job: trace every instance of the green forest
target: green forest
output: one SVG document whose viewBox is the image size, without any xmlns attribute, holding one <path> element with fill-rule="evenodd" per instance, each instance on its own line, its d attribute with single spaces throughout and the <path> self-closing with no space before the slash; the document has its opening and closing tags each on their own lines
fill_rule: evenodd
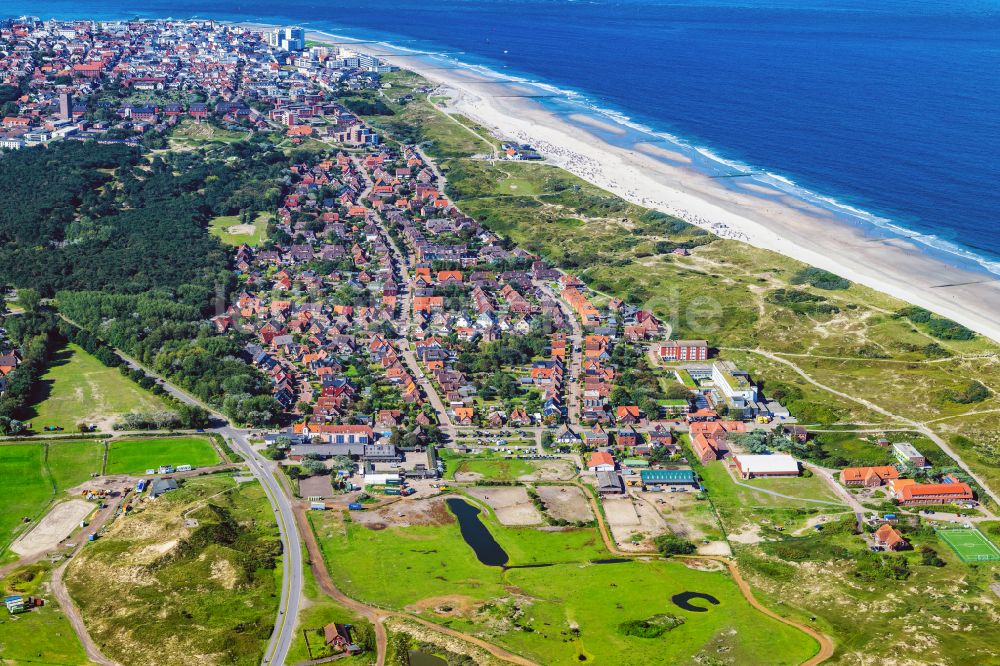
<svg viewBox="0 0 1000 666">
<path fill-rule="evenodd" d="M 30 289 L 53 301 L 61 316 L 241 422 L 259 424 L 275 421 L 279 412 L 264 376 L 240 358 L 240 341 L 216 336 L 206 320 L 227 302 L 234 285 L 226 249 L 207 230 L 208 221 L 216 216 L 274 211 L 283 193 L 282 171 L 290 158 L 263 141 L 244 142 L 189 152 L 150 153 L 128 146 L 65 141 L 1 155 L 0 164 L 5 177 L 0 184 L 0 196 L 23 205 L 0 209 L 0 281 L 21 290 Z M 41 374 L 48 354 L 37 348 L 30 367 L 14 379 L 19 389 Z M 40 341 L 56 333 L 54 318 L 33 319 L 32 338 Z"/>
</svg>

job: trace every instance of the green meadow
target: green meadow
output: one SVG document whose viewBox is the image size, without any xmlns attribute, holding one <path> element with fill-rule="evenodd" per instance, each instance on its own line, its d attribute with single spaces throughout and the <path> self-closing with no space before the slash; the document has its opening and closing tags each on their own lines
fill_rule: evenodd
<svg viewBox="0 0 1000 666">
<path fill-rule="evenodd" d="M 187 437 L 146 438 L 113 440 L 109 446 L 106 474 L 143 474 L 149 469 L 155 469 L 164 465 L 171 465 L 175 466 L 187 464 L 196 467 L 212 466 L 220 462 L 219 456 L 207 437 Z"/>
<path fill-rule="evenodd" d="M 266 235 L 267 221 L 270 216 L 266 213 L 259 213 L 252 224 L 252 230 L 242 228 L 240 217 L 236 215 L 215 217 L 209 223 L 209 232 L 216 237 L 225 245 L 233 246 L 248 245 L 254 248 L 264 242 Z"/>
<path fill-rule="evenodd" d="M 15 664 L 56 664 L 68 666 L 90 664 L 69 621 L 60 607 L 51 596 L 45 593 L 45 584 L 50 578 L 51 566 L 46 560 L 38 563 L 17 569 L 4 578 L 1 588 L 5 596 L 9 594 L 38 594 L 47 600 L 45 605 L 19 615 L 7 615 L 5 608 L 0 616 L 0 662 Z"/>
<path fill-rule="evenodd" d="M 474 634 L 544 664 L 599 663 L 665 663 L 693 655 L 713 656 L 722 652 L 736 656 L 740 663 L 800 664 L 818 649 L 811 638 L 752 609 L 726 572 L 695 570 L 678 561 L 652 559 L 593 563 L 611 558 L 595 528 L 560 531 L 503 527 L 486 511 L 479 515 L 510 558 L 507 569 L 482 565 L 464 541 L 454 520 L 438 524 L 372 529 L 332 511 L 309 515 L 332 575 L 342 589 L 355 598 L 381 606 L 414 612 L 463 632 Z M 627 634 L 617 625 L 662 614 L 680 616 L 685 622 L 658 641 Z M 681 610 L 669 598 L 681 592 L 705 592 L 721 602 L 703 613 Z"/>
<path fill-rule="evenodd" d="M 477 474 L 484 480 L 512 481 L 535 472 L 537 468 L 530 460 L 508 459 L 490 454 L 468 455 L 458 455 L 445 450 L 441 456 L 446 465 L 445 478 L 454 480 L 456 474 Z"/>
<path fill-rule="evenodd" d="M 109 430 L 114 420 L 128 412 L 162 410 L 168 408 L 165 402 L 137 385 L 114 368 L 109 368 L 78 346 L 70 344 L 58 353 L 40 380 L 34 392 L 34 403 L 22 416 L 23 420 L 31 422 L 33 431 L 42 433 L 46 426 L 59 426 L 68 432 L 76 429 L 80 423 L 96 424 L 103 430 Z"/>
<path fill-rule="evenodd" d="M 0 444 L 0 488 L 4 489 L 0 497 L 0 561 L 10 557 L 7 549 L 16 536 L 30 524 L 42 517 L 53 500 L 67 490 L 84 482 L 95 472 L 101 472 L 104 445 L 94 440 Z"/>
</svg>

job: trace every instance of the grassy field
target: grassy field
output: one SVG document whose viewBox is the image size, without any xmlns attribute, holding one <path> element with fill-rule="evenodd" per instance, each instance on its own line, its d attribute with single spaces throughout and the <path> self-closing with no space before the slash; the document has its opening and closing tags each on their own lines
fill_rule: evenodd
<svg viewBox="0 0 1000 666">
<path fill-rule="evenodd" d="M 823 513 L 835 513 L 849 510 L 847 505 L 842 503 L 820 477 L 779 479 L 753 479 L 741 482 L 754 487 L 773 491 L 790 497 L 780 497 L 735 484 L 722 462 L 718 461 L 704 466 L 698 470 L 704 485 L 726 531 L 730 533 L 739 532 L 763 522 L 779 525 L 787 530 L 798 526 L 811 516 Z M 824 503 L 808 501 L 821 499 Z"/>
<path fill-rule="evenodd" d="M 0 445 L 0 485 L 3 489 L 0 501 L 0 557 L 5 552 L 15 534 L 24 523 L 25 518 L 33 520 L 38 518 L 54 497 L 55 493 L 53 482 L 44 461 L 45 452 L 44 447 L 38 444 Z"/>
<path fill-rule="evenodd" d="M 508 583 L 531 596 L 514 600 L 523 619 L 516 622 L 528 630 L 505 632 L 496 640 L 545 664 L 578 664 L 582 661 L 601 663 L 624 663 L 622 655 L 628 655 L 626 663 L 698 663 L 725 653 L 725 663 L 799 664 L 813 654 L 819 647 L 801 632 L 768 618 L 751 608 L 727 573 L 697 571 L 677 562 L 659 561 L 634 561 L 590 566 L 562 565 L 553 569 L 520 569 L 508 573 Z M 685 622 L 657 640 L 625 635 L 618 626 L 627 621 L 643 620 L 659 614 L 672 614 Z M 702 602 L 708 612 L 685 612 L 671 602 L 671 596 L 684 592 L 708 593 L 720 602 L 717 606 Z M 497 605 L 494 614 L 511 622 L 511 602 Z"/>
<path fill-rule="evenodd" d="M 200 122 L 189 118 L 181 121 L 170 134 L 169 142 L 171 149 L 193 148 L 213 143 L 232 143 L 244 140 L 249 136 L 249 132 L 234 131 L 221 128 L 210 122 Z"/>
<path fill-rule="evenodd" d="M 54 361 L 38 383 L 34 395 L 34 403 L 23 416 L 23 420 L 30 421 L 35 432 L 42 432 L 45 426 L 60 426 L 67 431 L 75 430 L 79 423 L 96 424 L 107 431 L 116 418 L 130 411 L 149 411 L 167 409 L 166 403 L 141 388 L 114 368 L 108 368 L 78 346 L 71 344 L 57 354 Z"/>
<path fill-rule="evenodd" d="M 232 478 L 219 476 L 185 480 L 179 488 L 117 520 L 102 539 L 86 546 L 70 564 L 65 578 L 71 594 L 80 608 L 90 633 L 109 657 L 125 663 L 155 662 L 167 665 L 188 663 L 239 665 L 259 664 L 274 623 L 279 592 L 277 574 L 281 548 L 273 515 L 262 488 L 255 483 L 241 485 L 236 492 L 221 492 L 238 486 Z M 197 528 L 184 527 L 184 517 L 198 520 Z"/>
<path fill-rule="evenodd" d="M 174 437 L 114 440 L 110 443 L 106 474 L 142 474 L 149 469 L 155 469 L 163 465 L 171 465 L 176 466 L 186 464 L 196 467 L 203 467 L 218 464 L 220 460 L 218 454 L 207 437 Z"/>
<path fill-rule="evenodd" d="M 47 463 L 49 471 L 58 489 L 64 490 L 80 484 L 87 480 L 94 473 L 101 474 L 103 470 L 105 446 L 101 441 L 95 440 L 65 441 L 59 440 L 55 440 L 46 443 L 47 451 Z"/>
<path fill-rule="evenodd" d="M 233 246 L 248 245 L 252 247 L 258 247 L 266 238 L 266 228 L 269 217 L 268 213 L 259 213 L 252 224 L 252 232 L 248 233 L 240 228 L 240 233 L 233 233 L 229 230 L 240 223 L 240 216 L 219 216 L 212 219 L 209 223 L 209 232 L 218 238 L 225 245 Z"/>
<path fill-rule="evenodd" d="M 697 654 L 712 655 L 723 651 L 737 655 L 742 663 L 800 663 L 817 649 L 809 638 L 752 610 L 726 573 L 695 571 L 678 562 L 634 561 L 616 564 L 592 564 L 592 560 L 610 557 L 596 531 L 587 529 L 564 532 L 502 528 L 488 515 L 480 514 L 496 539 L 511 557 L 509 570 L 481 565 L 463 540 L 455 523 L 374 530 L 345 520 L 338 512 L 310 514 L 332 575 L 349 595 L 381 605 L 413 611 L 462 631 L 475 634 L 546 664 L 580 663 L 580 656 L 603 663 L 614 663 L 628 653 L 632 663 L 659 663 Z M 663 613 L 682 615 L 686 623 L 659 641 L 623 635 L 616 627 L 621 622 Z M 686 591 L 706 592 L 721 602 L 706 613 L 686 613 L 670 603 L 670 595 Z M 401 575 L 408 584 L 399 585 Z"/>
<path fill-rule="evenodd" d="M 33 521 L 41 517 L 50 503 L 66 490 L 85 482 L 93 472 L 100 472 L 103 459 L 103 444 L 93 440 L 76 441 L 58 441 L 0 445 L 0 487 L 4 491 L 0 497 L 0 561 L 10 557 L 7 547 L 26 524 L 23 518 L 29 518 Z"/>
<path fill-rule="evenodd" d="M 316 582 L 310 566 L 304 566 L 303 602 L 298 614 L 298 629 L 293 643 L 286 658 L 286 663 L 294 664 L 326 656 L 322 628 L 332 622 L 350 624 L 355 627 L 352 637 L 357 641 L 368 629 L 363 627 L 370 624 L 323 593 Z M 367 664 L 374 663 L 375 652 L 372 651 L 338 661 L 348 664 Z M 307 559 L 304 550 L 302 558 Z M 313 650 L 310 656 L 309 647 Z"/>
<path fill-rule="evenodd" d="M 75 665 L 90 664 L 70 624 L 62 610 L 51 595 L 47 594 L 45 585 L 50 577 L 51 565 L 45 561 L 12 571 L 3 581 L 3 593 L 39 595 L 46 600 L 46 605 L 20 615 L 7 615 L 5 608 L 0 619 L 0 662 L 14 664 L 44 664 Z"/>
<path fill-rule="evenodd" d="M 463 473 L 479 474 L 483 480 L 497 480 L 510 481 L 515 480 L 522 476 L 529 475 L 535 472 L 537 468 L 532 462 L 527 460 L 509 459 L 490 454 L 471 455 L 467 456 L 450 453 L 446 448 L 441 455 L 446 464 L 445 478 L 454 480 L 456 474 Z"/>
</svg>

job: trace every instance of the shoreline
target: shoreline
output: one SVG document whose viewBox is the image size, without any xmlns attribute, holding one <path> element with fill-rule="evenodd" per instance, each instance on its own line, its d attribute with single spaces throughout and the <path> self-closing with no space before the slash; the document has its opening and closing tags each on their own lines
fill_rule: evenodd
<svg viewBox="0 0 1000 666">
<path fill-rule="evenodd" d="M 604 119 L 587 122 L 558 115 L 533 99 L 515 94 L 497 95 L 499 85 L 516 89 L 524 83 L 497 81 L 471 68 L 439 68 L 422 61 L 420 56 L 385 55 L 384 48 L 402 50 L 388 42 L 354 44 L 355 39 L 323 31 L 307 30 L 307 40 L 333 42 L 363 53 L 379 53 L 380 59 L 418 74 L 441 87 L 452 100 L 446 110 L 466 116 L 490 129 L 494 134 L 534 146 L 546 161 L 630 202 L 675 216 L 721 236 L 776 252 L 830 272 L 955 321 L 1000 343 L 1000 279 L 991 273 L 956 266 L 932 255 L 923 245 L 901 236 L 872 234 L 824 208 L 758 181 L 740 183 L 738 178 L 725 185 L 679 160 L 666 157 L 672 151 L 637 144 L 634 149 L 615 145 L 596 133 Z M 261 23 L 238 23 L 253 30 L 271 27 Z"/>
</svg>

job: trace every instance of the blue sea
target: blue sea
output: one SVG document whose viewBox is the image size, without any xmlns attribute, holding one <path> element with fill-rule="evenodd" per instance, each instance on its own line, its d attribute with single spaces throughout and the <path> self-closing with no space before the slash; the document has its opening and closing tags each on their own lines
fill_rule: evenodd
<svg viewBox="0 0 1000 666">
<path fill-rule="evenodd" d="M 879 0 L 433 0 L 282 2 L 255 0 L 145 0 L 0 0 L 0 14 L 68 18 L 189 17 L 291 23 L 365 40 L 386 40 L 404 48 L 428 53 L 443 66 L 456 61 L 504 76 L 534 82 L 553 97 L 540 101 L 565 114 L 585 112 L 622 125 L 627 133 L 608 133 L 603 138 L 616 142 L 661 141 L 666 148 L 681 147 L 703 169 L 717 175 L 743 173 L 831 209 L 873 234 L 907 235 L 950 262 L 1000 273 L 1000 0 Z"/>
</svg>

